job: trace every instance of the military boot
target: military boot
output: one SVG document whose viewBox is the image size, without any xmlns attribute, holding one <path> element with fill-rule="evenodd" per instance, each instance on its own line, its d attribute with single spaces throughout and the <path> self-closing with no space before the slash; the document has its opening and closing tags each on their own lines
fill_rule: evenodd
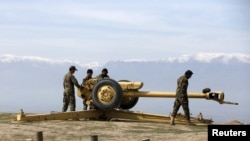
<svg viewBox="0 0 250 141">
<path fill-rule="evenodd" d="M 171 118 L 170 125 L 175 125 L 175 119 L 171 114 L 170 116 L 170 120 Z"/>
<path fill-rule="evenodd" d="M 83 110 L 87 110 L 87 105 L 84 105 Z"/>
<path fill-rule="evenodd" d="M 195 126 L 197 125 L 193 123 L 189 120 L 187 120 L 187 125 L 190 126 Z"/>
</svg>

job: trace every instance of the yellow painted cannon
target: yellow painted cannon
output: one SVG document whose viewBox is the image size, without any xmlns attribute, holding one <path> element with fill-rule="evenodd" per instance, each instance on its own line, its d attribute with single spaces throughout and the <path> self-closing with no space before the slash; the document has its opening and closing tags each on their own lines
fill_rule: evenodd
<svg viewBox="0 0 250 141">
<path fill-rule="evenodd" d="M 46 114 L 42 114 L 28 115 L 24 114 L 23 110 L 21 109 L 17 116 L 17 121 L 30 121 L 53 120 L 79 119 L 110 120 L 118 119 L 121 120 L 131 120 L 151 122 L 157 122 L 170 123 L 170 116 L 153 114 L 147 113 L 130 111 L 129 109 L 133 108 L 137 104 L 139 97 L 164 98 L 175 98 L 175 92 L 146 91 L 139 91 L 143 86 L 143 82 L 136 82 L 125 80 L 116 81 L 112 79 L 104 79 L 99 81 L 96 79 L 91 79 L 85 82 L 83 87 L 77 90 L 77 94 L 80 98 L 88 100 L 86 102 L 90 107 L 94 106 L 95 108 L 89 110 L 85 110 L 68 112 L 58 112 Z M 189 92 L 188 97 L 191 98 L 199 98 L 203 99 L 216 101 L 222 104 L 229 104 L 238 105 L 238 103 L 224 101 L 224 91 L 219 91 L 211 92 L 209 88 L 202 92 Z M 191 121 L 197 125 L 205 125 L 214 123 L 212 119 L 204 119 L 201 112 L 195 117 L 191 117 Z M 176 118 L 176 123 L 185 124 L 186 122 L 184 115 L 179 114 Z"/>
<path fill-rule="evenodd" d="M 175 92 L 171 92 L 151 91 L 140 91 L 140 90 L 143 86 L 143 82 L 136 82 L 121 80 L 122 81 L 117 81 L 110 79 L 104 79 L 98 82 L 96 79 L 90 79 L 90 80 L 86 82 L 83 88 L 79 89 L 78 89 L 77 93 L 79 97 L 83 99 L 87 99 L 87 104 L 90 105 L 94 105 L 99 109 L 104 110 L 108 110 L 116 108 L 121 109 L 130 109 L 136 105 L 138 101 L 139 97 L 165 98 L 175 98 Z M 188 97 L 191 98 L 202 98 L 208 100 L 213 100 L 218 102 L 221 104 L 232 104 L 236 105 L 239 103 L 224 101 L 224 92 L 222 91 L 217 91 L 213 92 L 209 91 L 203 92 L 189 92 Z"/>
</svg>

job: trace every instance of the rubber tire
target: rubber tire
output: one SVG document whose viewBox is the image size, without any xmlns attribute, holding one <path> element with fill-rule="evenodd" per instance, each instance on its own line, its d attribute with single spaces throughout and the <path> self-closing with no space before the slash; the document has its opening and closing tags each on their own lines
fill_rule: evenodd
<svg viewBox="0 0 250 141">
<path fill-rule="evenodd" d="M 100 80 L 97 84 L 96 83 L 92 91 L 92 99 L 94 104 L 98 109 L 105 110 L 110 110 L 116 108 L 120 105 L 122 98 L 122 90 L 119 84 L 115 80 L 111 79 L 102 79 L 104 80 Z M 98 93 L 97 93 L 99 89 L 103 86 L 105 85 L 108 85 L 114 89 L 115 93 L 115 94 L 111 102 L 107 104 L 102 103 L 98 98 Z"/>
<path fill-rule="evenodd" d="M 137 103 L 139 99 L 139 97 L 130 97 L 130 100 L 129 101 L 125 103 L 121 103 L 120 107 L 118 108 L 126 110 L 133 108 Z M 131 82 L 128 80 L 121 80 L 118 82 Z"/>
<path fill-rule="evenodd" d="M 121 103 L 120 108 L 126 110 L 133 108 L 137 103 L 139 99 L 138 97 L 132 97 L 134 98 L 130 97 L 132 98 L 127 102 L 125 103 Z"/>
</svg>

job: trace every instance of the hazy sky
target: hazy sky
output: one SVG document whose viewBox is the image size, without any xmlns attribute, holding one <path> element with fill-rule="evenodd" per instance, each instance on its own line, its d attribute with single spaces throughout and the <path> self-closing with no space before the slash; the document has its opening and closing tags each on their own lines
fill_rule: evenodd
<svg viewBox="0 0 250 141">
<path fill-rule="evenodd" d="M 250 54 L 250 1 L 246 0 L 182 0 L 175 1 L 171 0 L 128 0 L 124 1 L 110 0 L 42 0 L 38 1 L 30 0 L 14 0 L 8 1 L 4 0 L 0 0 L 0 55 L 7 54 L 11 54 L 21 56 L 36 56 L 45 57 L 53 59 L 69 59 L 84 62 L 82 63 L 97 62 L 104 63 L 111 60 L 138 59 L 157 60 L 169 57 L 174 57 L 186 54 L 194 54 L 202 52 L 211 53 L 239 53 Z"/>
</svg>

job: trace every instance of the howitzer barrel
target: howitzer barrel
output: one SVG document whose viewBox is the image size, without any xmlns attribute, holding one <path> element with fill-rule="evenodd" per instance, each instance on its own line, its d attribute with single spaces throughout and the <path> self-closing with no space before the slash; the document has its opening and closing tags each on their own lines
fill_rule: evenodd
<svg viewBox="0 0 250 141">
<path fill-rule="evenodd" d="M 128 92 L 124 92 L 123 94 L 124 96 L 137 97 L 152 97 L 167 98 L 175 98 L 176 96 L 176 92 L 167 92 L 151 91 L 132 91 Z M 208 94 L 200 93 L 189 93 L 188 96 L 190 98 L 209 98 L 209 92 Z"/>
<path fill-rule="evenodd" d="M 175 98 L 176 96 L 176 92 L 168 92 L 150 91 L 126 91 L 128 92 L 123 92 L 123 96 L 132 97 L 151 97 L 168 98 Z M 238 105 L 238 103 L 230 102 L 228 102 L 224 101 L 224 92 L 220 91 L 215 91 L 217 92 L 198 93 L 200 92 L 189 92 L 188 95 L 189 98 L 202 98 L 210 100 L 214 100 L 220 103 L 221 104 L 231 104 Z"/>
<path fill-rule="evenodd" d="M 135 105 L 138 100 L 139 97 L 144 97 L 165 98 L 175 98 L 176 96 L 176 92 L 172 92 L 150 91 L 140 91 L 140 90 L 143 86 L 143 82 L 139 82 L 123 80 L 117 82 L 117 81 L 110 79 L 105 79 L 98 82 L 94 78 L 93 81 L 87 81 L 85 84 L 84 88 L 80 89 L 78 89 L 78 96 L 79 96 L 84 99 L 90 101 L 92 100 L 94 104 L 99 106 L 99 108 L 108 109 L 111 107 L 117 106 L 120 104 L 123 108 L 126 107 L 132 107 L 132 105 Z M 206 88 L 201 92 L 188 92 L 188 97 L 191 98 L 201 98 L 209 100 L 213 100 L 218 102 L 221 104 L 231 104 L 238 105 L 238 103 L 230 102 L 225 102 L 224 99 L 224 92 L 220 91 L 211 92 L 210 88 Z"/>
</svg>

